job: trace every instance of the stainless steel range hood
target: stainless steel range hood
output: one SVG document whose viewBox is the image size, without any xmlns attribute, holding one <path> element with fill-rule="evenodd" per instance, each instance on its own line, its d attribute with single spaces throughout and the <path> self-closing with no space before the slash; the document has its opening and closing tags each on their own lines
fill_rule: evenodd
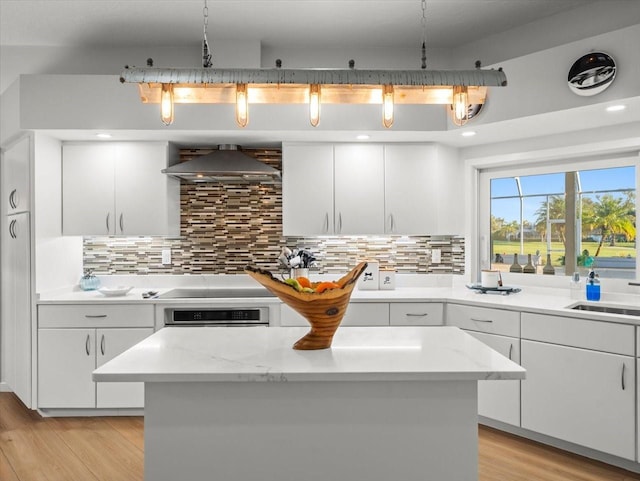
<svg viewBox="0 0 640 481">
<path fill-rule="evenodd" d="M 162 170 L 162 173 L 176 177 L 189 182 L 216 182 L 226 184 L 281 184 L 281 172 L 274 168 L 242 152 L 237 145 L 224 144 L 218 146 L 218 150 L 212 152 L 181 163 L 176 164 Z"/>
</svg>

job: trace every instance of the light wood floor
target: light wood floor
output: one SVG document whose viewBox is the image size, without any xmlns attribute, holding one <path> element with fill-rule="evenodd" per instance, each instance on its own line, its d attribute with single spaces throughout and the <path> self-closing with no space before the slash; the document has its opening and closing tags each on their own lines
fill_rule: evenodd
<svg viewBox="0 0 640 481">
<path fill-rule="evenodd" d="M 61 418 L 42 418 L 34 411 L 27 410 L 13 394 L 0 392 L 0 481 L 134 481 L 143 479 L 143 419 L 139 417 Z M 489 428 L 479 427 L 479 481 L 623 481 L 640 480 L 638 475 Z"/>
</svg>

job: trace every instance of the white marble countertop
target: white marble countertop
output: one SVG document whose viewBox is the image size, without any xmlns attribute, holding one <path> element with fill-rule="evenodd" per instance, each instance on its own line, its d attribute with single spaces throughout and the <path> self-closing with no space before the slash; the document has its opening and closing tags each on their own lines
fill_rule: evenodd
<svg viewBox="0 0 640 481">
<path fill-rule="evenodd" d="M 294 342 L 308 332 L 308 328 L 284 327 L 230 329 L 206 327 L 168 327 L 160 330 L 119 356 L 95 370 L 93 376 L 94 381 L 195 382 L 246 381 L 264 382 L 305 381 L 441 381 L 445 380 L 460 381 L 494 379 L 524 379 L 524 369 L 456 327 L 342 327 L 337 330 L 331 349 L 302 351 L 292 349 Z"/>
</svg>

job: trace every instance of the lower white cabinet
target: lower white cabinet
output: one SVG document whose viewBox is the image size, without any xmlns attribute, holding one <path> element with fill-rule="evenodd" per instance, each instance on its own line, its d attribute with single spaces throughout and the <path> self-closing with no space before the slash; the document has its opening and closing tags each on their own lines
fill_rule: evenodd
<svg viewBox="0 0 640 481">
<path fill-rule="evenodd" d="M 37 407 L 43 409 L 129 408 L 144 407 L 144 383 L 95 383 L 92 379 L 93 370 L 152 334 L 154 330 L 154 309 L 152 305 L 114 304 L 88 304 L 38 305 L 38 384 Z"/>
<path fill-rule="evenodd" d="M 389 303 L 368 303 L 350 303 L 341 322 L 341 326 L 389 326 Z M 280 326 L 309 326 L 309 323 L 298 313 L 286 304 L 281 304 L 281 311 Z"/>
<path fill-rule="evenodd" d="M 635 361 L 634 357 L 534 341 L 521 340 L 521 359 L 528 375 L 522 382 L 522 427 L 534 431 L 627 459 L 635 460 Z"/>
<path fill-rule="evenodd" d="M 39 329 L 38 336 L 38 408 L 126 408 L 143 407 L 144 403 L 143 383 L 94 383 L 91 376 L 93 370 L 153 333 L 153 328 L 113 328 L 99 329 L 85 328 Z"/>
<path fill-rule="evenodd" d="M 390 304 L 390 312 L 389 321 L 391 326 L 436 326 L 443 325 L 444 315 L 444 304 L 437 302 L 432 303 L 420 302 L 394 302 Z"/>
<path fill-rule="evenodd" d="M 516 426 L 520 426 L 520 380 L 491 380 L 491 381 L 478 381 L 478 411 L 479 415 Z M 520 363 L 520 340 L 516 338 L 470 331 L 468 333 L 493 349 L 516 363 Z"/>
</svg>

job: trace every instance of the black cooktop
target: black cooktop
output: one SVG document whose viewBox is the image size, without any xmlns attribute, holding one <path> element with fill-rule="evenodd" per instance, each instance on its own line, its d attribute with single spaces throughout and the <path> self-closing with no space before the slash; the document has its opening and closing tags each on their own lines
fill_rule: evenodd
<svg viewBox="0 0 640 481">
<path fill-rule="evenodd" d="M 167 291 L 157 297 L 161 299 L 178 299 L 201 298 L 213 298 L 217 299 L 224 298 L 231 298 L 235 299 L 242 298 L 255 298 L 276 297 L 265 288 L 237 288 L 233 289 L 225 288 L 178 288 Z"/>
</svg>

